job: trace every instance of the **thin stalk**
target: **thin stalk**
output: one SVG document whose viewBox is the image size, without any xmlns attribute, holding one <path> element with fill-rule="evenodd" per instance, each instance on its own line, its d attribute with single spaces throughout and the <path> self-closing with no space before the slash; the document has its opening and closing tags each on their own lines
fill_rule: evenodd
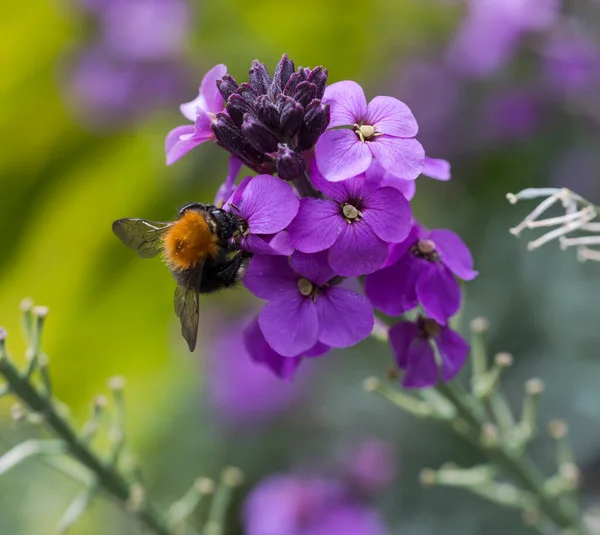
<svg viewBox="0 0 600 535">
<path fill-rule="evenodd" d="M 0 372 L 5 378 L 12 392 L 16 396 L 33 412 L 43 414 L 46 425 L 59 437 L 63 440 L 69 453 L 95 475 L 99 486 L 124 506 L 128 503 L 130 496 L 130 485 L 122 475 L 113 466 L 109 466 L 81 440 L 68 422 L 57 413 L 51 399 L 39 393 L 35 387 L 18 370 L 8 359 L 0 357 Z M 143 502 L 134 512 L 135 516 L 148 528 L 158 535 L 173 535 L 166 521 L 151 503 Z"/>
</svg>

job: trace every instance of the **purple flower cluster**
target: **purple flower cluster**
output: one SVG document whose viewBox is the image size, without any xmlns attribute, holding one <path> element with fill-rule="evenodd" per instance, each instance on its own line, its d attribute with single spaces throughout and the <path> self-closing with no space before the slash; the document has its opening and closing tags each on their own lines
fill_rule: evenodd
<svg viewBox="0 0 600 535">
<path fill-rule="evenodd" d="M 460 370 L 469 347 L 455 343 L 458 335 L 447 328 L 448 322 L 461 306 L 461 290 L 456 278 L 469 281 L 476 276 L 471 255 L 459 236 L 447 230 L 428 231 L 413 218 L 409 201 L 415 193 L 415 179 L 421 174 L 441 180 L 450 179 L 449 162 L 427 157 L 416 137 L 419 126 L 407 105 L 393 97 L 379 96 L 368 102 L 360 85 L 350 80 L 327 85 L 327 69 L 296 69 L 285 54 L 271 76 L 264 65 L 255 60 L 249 73 L 249 81 L 240 84 L 227 74 L 225 65 L 216 65 L 203 79 L 197 99 L 180 107 L 183 114 L 195 124 L 175 128 L 166 138 L 167 159 L 170 164 L 199 144 L 209 140 L 231 152 L 230 172 L 216 195 L 215 203 L 238 216 L 245 223 L 231 245 L 252 256 L 244 278 L 244 286 L 266 303 L 245 333 L 246 350 L 253 360 L 264 364 L 281 377 L 289 380 L 302 360 L 323 355 L 333 348 L 346 348 L 369 337 L 375 322 L 374 308 L 396 317 L 417 309 L 424 315 L 411 330 L 402 322 L 389 333 L 399 367 L 405 370 L 404 385 L 416 387 L 433 386 L 439 378 L 431 342 L 435 342 L 444 360 L 439 371 L 440 378 L 447 381 Z M 260 174 L 245 177 L 236 185 L 242 164 Z M 402 344 L 394 333 L 405 333 Z"/>
<path fill-rule="evenodd" d="M 378 513 L 368 505 L 366 499 L 389 484 L 396 475 L 395 453 L 391 445 L 379 440 L 367 439 L 355 445 L 337 469 L 335 476 L 325 477 L 319 473 L 310 472 L 279 474 L 270 476 L 259 482 L 247 498 L 243 510 L 244 532 L 250 535 L 386 535 L 388 531 Z"/>
<path fill-rule="evenodd" d="M 83 12 L 95 30 L 93 40 L 67 60 L 66 73 L 66 101 L 85 122 L 94 126 L 106 126 L 121 125 L 135 119 L 146 117 L 149 112 L 158 106 L 171 104 L 187 77 L 181 61 L 185 48 L 190 22 L 190 9 L 186 0 L 82 0 Z"/>
</svg>

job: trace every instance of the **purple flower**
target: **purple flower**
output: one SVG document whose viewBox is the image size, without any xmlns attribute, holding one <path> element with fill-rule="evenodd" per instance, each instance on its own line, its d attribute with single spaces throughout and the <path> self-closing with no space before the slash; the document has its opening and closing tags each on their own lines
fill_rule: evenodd
<svg viewBox="0 0 600 535">
<path fill-rule="evenodd" d="M 215 115 L 223 109 L 223 100 L 216 84 L 217 79 L 223 77 L 227 71 L 227 67 L 220 63 L 207 72 L 201 83 L 198 96 L 193 100 L 180 106 L 181 113 L 195 125 L 186 125 L 174 128 L 167 136 L 165 143 L 167 165 L 171 165 L 188 152 L 203 142 L 216 139 L 211 129 L 211 124 L 215 119 Z"/>
<path fill-rule="evenodd" d="M 366 179 L 369 183 L 383 187 L 393 187 L 402 193 L 407 200 L 412 200 L 416 191 L 416 179 L 409 180 L 396 176 L 383 168 L 376 159 L 374 159 L 366 173 Z M 446 181 L 451 178 L 450 167 L 450 163 L 443 159 L 437 159 L 425 157 L 422 175 L 442 181 Z"/>
<path fill-rule="evenodd" d="M 215 196 L 215 200 L 214 204 L 219 207 L 222 207 L 230 198 L 233 194 L 236 188 L 235 181 L 243 164 L 239 159 L 232 155 L 229 160 L 228 173 L 224 182 L 219 187 Z"/>
<path fill-rule="evenodd" d="M 362 174 L 339 183 L 329 182 L 322 177 L 313 161 L 311 172 L 311 179 L 314 185 L 331 199 L 301 198 L 298 214 L 288 228 L 292 243 L 300 252 L 311 253 L 328 250 L 327 258 L 332 269 L 340 276 L 357 276 L 373 272 L 380 268 L 386 260 L 388 252 L 388 242 L 394 243 L 403 241 L 410 231 L 411 217 L 410 205 L 401 192 L 394 188 L 371 185 Z"/>
<path fill-rule="evenodd" d="M 278 256 L 255 255 L 251 261 L 243 282 L 253 294 L 269 301 L 261 311 L 259 317 L 260 328 L 269 346 L 279 354 L 288 357 L 293 357 L 310 351 L 318 342 L 333 347 L 346 347 L 354 345 L 369 335 L 375 322 L 371 305 L 367 299 L 347 289 L 334 284 L 336 275 L 327 262 L 327 254 L 323 252 L 311 255 L 297 252 L 289 259 Z"/>
<path fill-rule="evenodd" d="M 248 321 L 242 321 L 223 325 L 214 339 L 210 353 L 206 377 L 210 402 L 220 420 L 233 427 L 242 426 L 247 427 L 264 424 L 274 417 L 287 409 L 298 397 L 302 390 L 302 386 L 284 384 L 262 363 L 254 362 L 245 347 L 243 331 Z M 280 375 L 291 376 L 298 364 L 294 358 L 278 357 L 281 362 Z M 252 321 L 245 331 L 251 330 L 256 321 Z M 271 368 L 271 361 L 267 365 Z"/>
<path fill-rule="evenodd" d="M 385 535 L 387 532 L 381 520 L 375 511 L 350 497 L 347 489 L 336 480 L 306 475 L 282 474 L 269 477 L 258 484 L 249 495 L 243 507 L 243 522 L 246 535 L 331 535 L 335 534 L 354 535 Z"/>
<path fill-rule="evenodd" d="M 459 334 L 429 318 L 419 317 L 416 322 L 401 322 L 390 328 L 389 337 L 398 367 L 405 371 L 402 384 L 409 388 L 423 388 L 437 385 L 439 372 L 431 342 L 435 341 L 441 360 L 441 377 L 443 381 L 448 381 L 455 377 L 466 361 L 469 350 L 469 345 Z"/>
<path fill-rule="evenodd" d="M 417 122 L 407 105 L 393 97 L 381 96 L 375 97 L 368 105 L 363 90 L 355 81 L 342 81 L 327 87 L 324 96 L 324 102 L 330 106 L 330 116 L 329 129 L 345 126 L 350 128 L 329 130 L 322 135 L 316 145 L 316 161 L 321 172 L 329 181 L 341 181 L 365 173 L 374 157 L 378 160 L 385 170 L 407 179 L 414 179 L 422 172 L 424 163 L 424 152 L 422 146 L 414 138 L 418 130 Z"/>
<path fill-rule="evenodd" d="M 330 348 L 324 344 L 317 342 L 314 347 L 296 357 L 285 357 L 277 353 L 270 347 L 266 341 L 258 323 L 258 319 L 254 319 L 244 331 L 244 343 L 247 351 L 254 362 L 259 363 L 269 368 L 271 372 L 281 379 L 291 381 L 304 357 L 313 357 L 320 356 L 326 353 Z"/>
<path fill-rule="evenodd" d="M 257 175 L 243 180 L 233 194 L 228 204 L 229 210 L 233 210 L 248 224 L 240 240 L 240 247 L 244 250 L 251 252 L 267 254 L 279 254 L 260 235 L 272 235 L 280 232 L 292 221 L 298 212 L 299 206 L 299 201 L 294 191 L 290 185 L 279 178 L 269 175 Z"/>
<path fill-rule="evenodd" d="M 405 241 L 392 247 L 384 268 L 366 277 L 365 284 L 365 292 L 373 305 L 388 315 L 399 315 L 421 304 L 428 316 L 443 324 L 460 309 L 461 295 L 460 288 L 454 275 L 464 280 L 471 280 L 477 276 L 477 272 L 473 270 L 473 259 L 468 249 L 459 236 L 448 230 L 433 230 L 429 231 L 418 225 L 414 225 L 410 235 Z"/>
</svg>

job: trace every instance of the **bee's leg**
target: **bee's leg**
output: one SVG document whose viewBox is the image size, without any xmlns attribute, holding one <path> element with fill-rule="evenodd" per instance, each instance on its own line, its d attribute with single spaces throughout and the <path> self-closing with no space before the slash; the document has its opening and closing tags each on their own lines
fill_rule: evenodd
<svg viewBox="0 0 600 535">
<path fill-rule="evenodd" d="M 243 277 L 245 270 L 252 255 L 252 253 L 240 252 L 228 262 L 227 266 L 224 269 L 217 273 L 217 275 L 222 282 L 224 287 L 232 286 L 241 280 Z"/>
</svg>

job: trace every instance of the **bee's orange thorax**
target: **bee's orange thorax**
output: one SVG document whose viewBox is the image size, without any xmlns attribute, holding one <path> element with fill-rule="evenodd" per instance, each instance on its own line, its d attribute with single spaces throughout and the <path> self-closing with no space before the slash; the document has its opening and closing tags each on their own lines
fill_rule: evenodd
<svg viewBox="0 0 600 535">
<path fill-rule="evenodd" d="M 184 270 L 194 267 L 199 260 L 209 257 L 215 257 L 218 251 L 217 237 L 212 231 L 203 215 L 193 210 L 187 210 L 181 218 L 172 225 L 163 238 L 165 256 L 170 268 Z"/>
</svg>

